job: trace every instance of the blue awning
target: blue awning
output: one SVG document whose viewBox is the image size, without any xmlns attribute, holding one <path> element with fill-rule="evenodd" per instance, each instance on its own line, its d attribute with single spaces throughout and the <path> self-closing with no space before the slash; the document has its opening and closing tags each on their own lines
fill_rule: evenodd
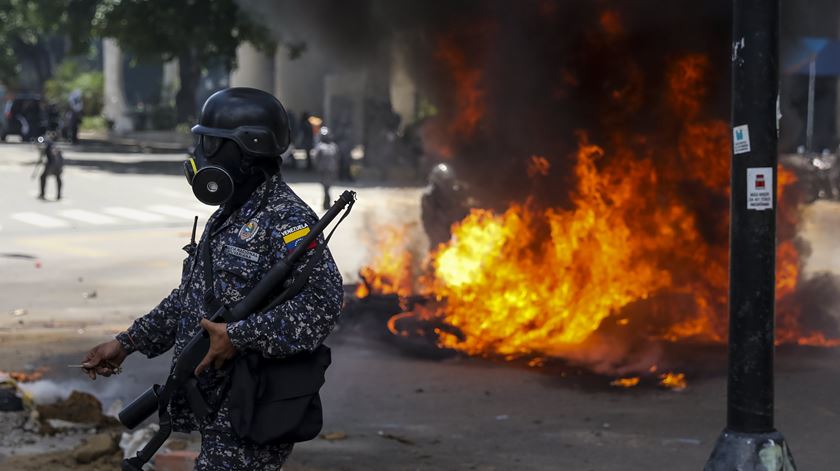
<svg viewBox="0 0 840 471">
<path fill-rule="evenodd" d="M 782 53 L 782 70 L 784 74 L 793 75 L 808 75 L 810 71 L 810 64 L 813 58 L 816 62 L 816 76 L 840 76 L 840 40 L 824 38 L 800 38 L 784 47 Z"/>
</svg>

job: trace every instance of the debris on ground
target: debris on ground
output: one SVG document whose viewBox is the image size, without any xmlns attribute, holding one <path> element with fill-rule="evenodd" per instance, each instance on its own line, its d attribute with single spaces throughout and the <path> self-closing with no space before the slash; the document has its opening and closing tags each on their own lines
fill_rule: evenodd
<svg viewBox="0 0 840 471">
<path fill-rule="evenodd" d="M 20 317 L 25 315 L 28 314 L 28 310 L 21 308 L 17 309 L 14 309 L 10 314 L 15 317 Z"/>
<path fill-rule="evenodd" d="M 27 410 L 31 410 L 34 405 L 31 396 L 21 389 L 18 384 L 19 382 L 15 377 L 14 372 L 12 374 L 0 371 L 0 412 L 14 412 Z"/>
<path fill-rule="evenodd" d="M 129 458 L 135 456 L 140 449 L 158 432 L 159 428 L 158 424 L 153 423 L 143 428 L 130 432 L 123 432 L 119 442 L 119 446 L 123 453 L 123 458 Z"/>
<path fill-rule="evenodd" d="M 381 430 L 377 432 L 380 437 L 396 441 L 402 444 L 407 445 L 414 445 L 415 443 L 411 440 L 407 438 L 396 435 L 389 433 L 385 432 Z"/>
<path fill-rule="evenodd" d="M 99 430 L 120 425 L 116 419 L 102 413 L 102 406 L 98 399 L 91 394 L 78 391 L 73 391 L 67 399 L 50 404 L 37 406 L 41 427 L 41 434 L 52 434 L 60 430 L 71 428 L 93 428 Z"/>
<path fill-rule="evenodd" d="M 73 457 L 77 463 L 83 464 L 87 464 L 107 455 L 111 455 L 120 450 L 118 443 L 118 439 L 119 434 L 115 433 L 99 433 L 88 438 L 78 447 L 72 451 Z"/>
<path fill-rule="evenodd" d="M 324 440 L 330 441 L 334 441 L 343 440 L 349 437 L 346 433 L 339 431 L 333 432 L 321 434 L 319 437 Z"/>
<path fill-rule="evenodd" d="M 83 292 L 83 298 L 86 299 L 90 299 L 97 298 L 98 293 L 97 292 L 96 290 L 91 290 L 93 291 L 89 291 Z"/>
</svg>

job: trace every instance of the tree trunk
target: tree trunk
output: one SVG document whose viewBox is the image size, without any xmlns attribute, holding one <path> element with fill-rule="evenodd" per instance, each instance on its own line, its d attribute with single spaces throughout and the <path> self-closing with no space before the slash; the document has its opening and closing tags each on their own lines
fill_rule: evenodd
<svg viewBox="0 0 840 471">
<path fill-rule="evenodd" d="M 180 87 L 176 95 L 176 105 L 177 119 L 179 123 L 187 122 L 192 123 L 195 119 L 198 113 L 198 107 L 195 97 L 201 74 L 201 68 L 193 50 L 188 50 L 178 55 Z"/>
</svg>

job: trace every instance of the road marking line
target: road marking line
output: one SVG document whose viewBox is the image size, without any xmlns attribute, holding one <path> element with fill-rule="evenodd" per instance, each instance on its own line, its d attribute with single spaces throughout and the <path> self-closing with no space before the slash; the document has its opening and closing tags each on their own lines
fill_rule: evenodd
<svg viewBox="0 0 840 471">
<path fill-rule="evenodd" d="M 24 212 L 20 213 L 15 213 L 11 214 L 11 218 L 25 223 L 45 228 L 49 228 L 68 227 L 70 224 L 66 221 L 56 218 L 33 212 Z"/>
<path fill-rule="evenodd" d="M 103 209 L 103 212 L 115 216 L 142 222 L 156 222 L 163 221 L 165 218 L 161 215 L 126 207 L 108 207 Z"/>
<path fill-rule="evenodd" d="M 178 198 L 185 198 L 192 199 L 192 196 L 189 191 L 178 191 L 166 188 L 156 187 L 158 188 L 153 188 L 154 192 L 164 196 Z"/>
<path fill-rule="evenodd" d="M 196 216 L 195 212 L 179 207 L 167 205 L 151 205 L 144 208 L 150 211 L 180 218 L 188 219 L 192 219 Z"/>
<path fill-rule="evenodd" d="M 119 221 L 111 217 L 89 211 L 78 209 L 72 209 L 70 210 L 64 210 L 59 212 L 60 215 L 66 218 L 72 219 L 91 224 L 98 225 L 117 224 Z"/>
</svg>

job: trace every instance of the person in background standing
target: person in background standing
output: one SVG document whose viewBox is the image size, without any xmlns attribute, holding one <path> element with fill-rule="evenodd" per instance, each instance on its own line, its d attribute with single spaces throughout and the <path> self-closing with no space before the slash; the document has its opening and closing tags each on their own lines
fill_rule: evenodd
<svg viewBox="0 0 840 471">
<path fill-rule="evenodd" d="M 69 122 L 68 137 L 70 141 L 74 144 L 78 143 L 78 132 L 84 106 L 82 93 L 79 89 L 75 89 L 69 94 L 68 99 L 69 111 L 68 118 Z"/>
<path fill-rule="evenodd" d="M 312 150 L 314 146 L 314 133 L 310 121 L 311 115 L 307 112 L 303 112 L 299 123 L 300 135 L 300 140 L 299 140 L 301 148 L 305 150 L 306 154 L 306 170 L 312 170 L 313 166 L 312 159 Z"/>
<path fill-rule="evenodd" d="M 339 146 L 335 143 L 331 132 L 327 126 L 321 126 L 319 133 L 319 141 L 314 150 L 314 155 L 316 166 L 324 191 L 323 208 L 325 210 L 329 209 L 331 205 L 330 188 L 336 179 L 339 167 Z"/>
<path fill-rule="evenodd" d="M 55 177 L 57 186 L 56 197 L 56 201 L 61 200 L 62 182 L 61 175 L 63 168 L 63 156 L 60 150 L 56 148 L 54 144 L 49 138 L 39 137 L 38 142 L 39 146 L 42 146 L 40 150 L 40 155 L 38 163 L 46 163 L 40 177 L 40 189 L 38 199 L 45 200 L 45 190 L 47 177 L 51 175 Z"/>
</svg>

